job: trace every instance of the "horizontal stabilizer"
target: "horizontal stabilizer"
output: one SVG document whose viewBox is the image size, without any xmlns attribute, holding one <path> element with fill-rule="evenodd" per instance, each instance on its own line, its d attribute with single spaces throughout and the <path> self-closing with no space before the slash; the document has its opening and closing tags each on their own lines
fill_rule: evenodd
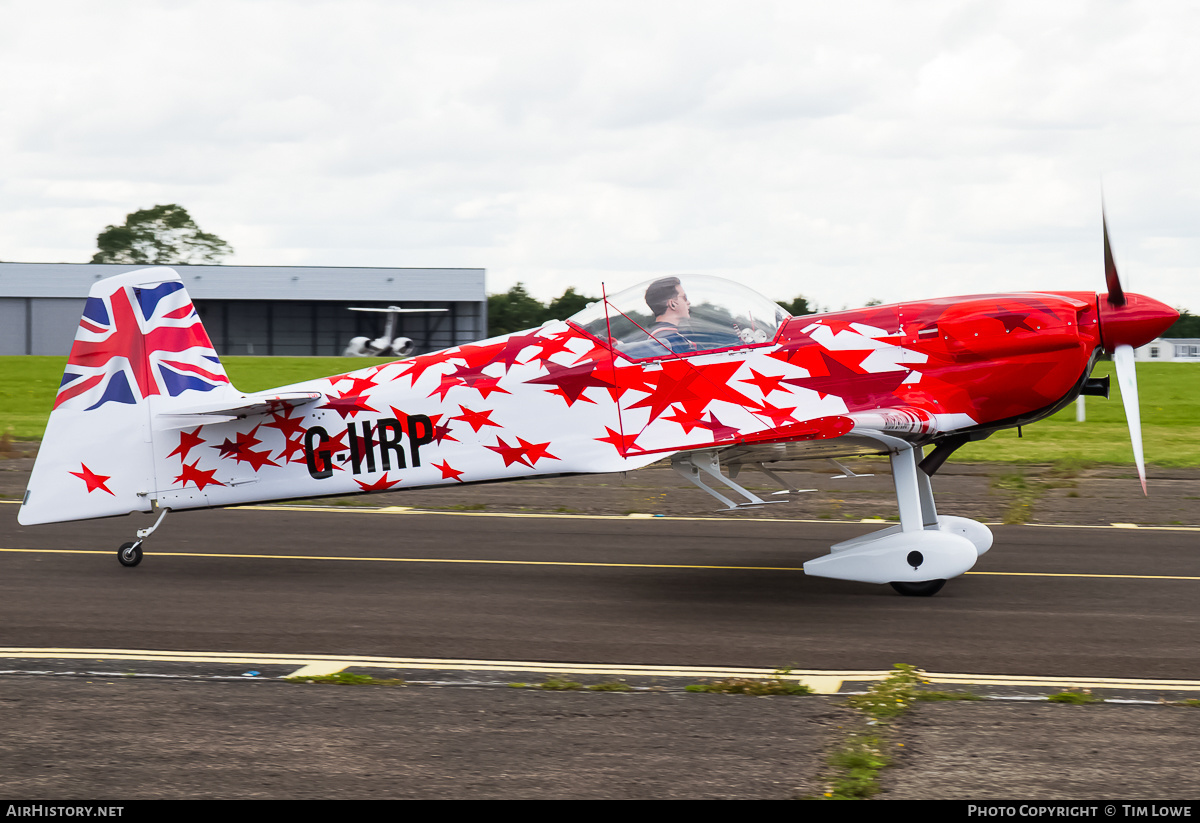
<svg viewBox="0 0 1200 823">
<path fill-rule="evenodd" d="M 195 415 L 218 416 L 240 418 L 280 411 L 284 409 L 306 405 L 322 398 L 322 394 L 318 392 L 272 392 L 253 395 L 248 395 L 184 407 L 173 407 L 172 412 L 158 416 L 165 418 L 188 417 Z"/>
</svg>

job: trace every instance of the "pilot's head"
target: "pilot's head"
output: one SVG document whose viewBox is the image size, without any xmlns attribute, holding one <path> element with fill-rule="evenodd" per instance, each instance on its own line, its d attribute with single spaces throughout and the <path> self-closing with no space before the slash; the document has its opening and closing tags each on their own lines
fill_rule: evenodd
<svg viewBox="0 0 1200 823">
<path fill-rule="evenodd" d="M 666 320 L 674 321 L 688 318 L 690 314 L 690 304 L 678 277 L 667 277 L 654 281 L 647 289 L 645 297 L 648 306 L 657 320 Z"/>
</svg>

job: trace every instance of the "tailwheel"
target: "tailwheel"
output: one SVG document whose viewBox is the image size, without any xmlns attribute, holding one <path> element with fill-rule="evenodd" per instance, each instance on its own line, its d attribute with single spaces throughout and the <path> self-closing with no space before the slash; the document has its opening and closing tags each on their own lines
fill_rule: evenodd
<svg viewBox="0 0 1200 823">
<path fill-rule="evenodd" d="M 927 597 L 935 594 L 940 591 L 946 582 L 945 578 L 933 580 L 915 582 L 899 581 L 892 581 L 890 584 L 894 590 L 902 595 Z"/>
<path fill-rule="evenodd" d="M 143 553 L 140 547 L 141 541 L 126 543 L 121 546 L 118 551 L 118 559 L 122 566 L 133 567 L 138 565 L 141 561 L 143 557 Z"/>
</svg>

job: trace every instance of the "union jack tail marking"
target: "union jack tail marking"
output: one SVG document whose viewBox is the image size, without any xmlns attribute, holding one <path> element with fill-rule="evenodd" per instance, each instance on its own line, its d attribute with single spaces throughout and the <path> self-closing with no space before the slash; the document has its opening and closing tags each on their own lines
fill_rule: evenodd
<svg viewBox="0 0 1200 823">
<path fill-rule="evenodd" d="M 153 395 L 179 396 L 186 391 L 206 392 L 230 384 L 183 284 L 174 272 L 164 271 L 164 282 L 138 285 L 119 282 L 108 293 L 93 293 L 87 301 L 54 406 L 90 411 L 110 402 L 136 404 Z"/>
</svg>

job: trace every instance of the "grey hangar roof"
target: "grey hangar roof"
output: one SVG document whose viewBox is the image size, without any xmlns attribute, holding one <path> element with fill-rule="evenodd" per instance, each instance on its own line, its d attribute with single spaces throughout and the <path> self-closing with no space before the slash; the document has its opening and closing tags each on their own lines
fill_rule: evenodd
<svg viewBox="0 0 1200 823">
<path fill-rule="evenodd" d="M 348 311 L 349 305 L 384 306 L 397 304 L 413 308 L 446 308 L 445 313 L 401 315 L 399 334 L 413 338 L 420 352 L 471 342 L 487 337 L 487 299 L 484 268 L 389 268 L 278 266 L 171 265 L 180 276 L 220 354 L 338 355 L 353 335 L 376 336 L 382 332 L 382 316 Z M 68 354 L 89 288 L 97 280 L 148 266 L 140 265 L 40 263 L 0 263 L 0 354 Z"/>
</svg>

